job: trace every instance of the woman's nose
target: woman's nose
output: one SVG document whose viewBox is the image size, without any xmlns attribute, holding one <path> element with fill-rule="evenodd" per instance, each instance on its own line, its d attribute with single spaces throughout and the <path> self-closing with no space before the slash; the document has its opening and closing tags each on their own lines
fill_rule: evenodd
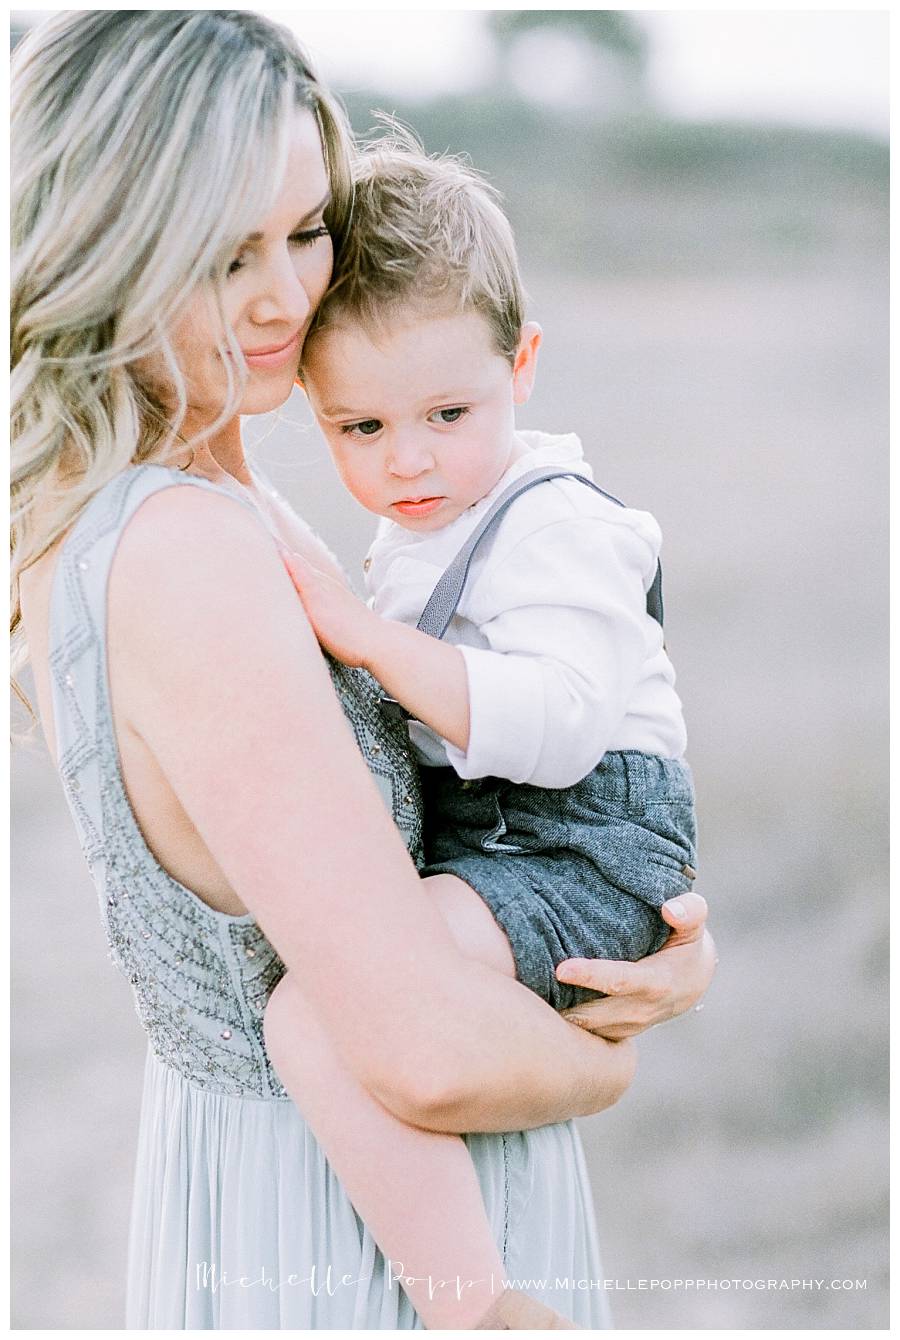
<svg viewBox="0 0 900 1340">
<path fill-rule="evenodd" d="M 263 282 L 252 306 L 251 317 L 259 325 L 278 321 L 299 327 L 305 323 L 311 311 L 311 304 L 308 292 L 290 254 L 286 254 L 277 260 L 273 260 L 266 268 L 263 278 Z"/>
</svg>

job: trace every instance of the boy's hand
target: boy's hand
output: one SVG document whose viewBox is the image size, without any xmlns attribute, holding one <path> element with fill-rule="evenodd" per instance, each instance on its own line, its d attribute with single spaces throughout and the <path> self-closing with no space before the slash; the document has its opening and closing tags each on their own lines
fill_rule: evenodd
<svg viewBox="0 0 900 1340">
<path fill-rule="evenodd" d="M 421 721 L 463 752 L 468 748 L 469 726 L 468 684 L 464 660 L 458 648 L 393 620 L 380 617 L 344 585 L 302 556 L 280 545 L 281 556 L 323 649 L 348 666 L 366 668 L 391 696 L 403 705 L 417 721 Z"/>
<path fill-rule="evenodd" d="M 318 639 L 323 648 L 338 660 L 351 667 L 366 667 L 373 636 L 382 620 L 345 585 L 330 574 L 319 569 L 304 556 L 279 545 L 281 556 Z"/>
</svg>

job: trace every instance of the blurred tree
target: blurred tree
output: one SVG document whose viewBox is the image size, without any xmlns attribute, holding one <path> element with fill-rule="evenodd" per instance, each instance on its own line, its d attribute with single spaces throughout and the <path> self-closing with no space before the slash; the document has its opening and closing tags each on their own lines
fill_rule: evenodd
<svg viewBox="0 0 900 1340">
<path fill-rule="evenodd" d="M 607 115 L 637 110 L 645 100 L 643 83 L 647 54 L 647 35 L 626 11 L 585 9 L 581 10 L 489 10 L 488 25 L 497 43 L 499 80 L 540 101 L 587 108 L 596 114 Z"/>
<path fill-rule="evenodd" d="M 643 71 L 647 48 L 646 36 L 627 11 L 582 9 L 576 10 L 490 10 L 490 28 L 501 42 L 510 42 L 520 35 L 544 28 L 549 28 L 579 36 L 599 46 L 611 49 Z"/>
</svg>

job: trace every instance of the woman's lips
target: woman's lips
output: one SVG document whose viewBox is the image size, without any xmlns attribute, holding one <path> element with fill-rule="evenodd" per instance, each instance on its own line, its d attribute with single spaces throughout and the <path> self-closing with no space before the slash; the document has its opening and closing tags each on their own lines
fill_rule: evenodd
<svg viewBox="0 0 900 1340">
<path fill-rule="evenodd" d="M 394 503 L 393 507 L 404 515 L 411 517 L 424 517 L 436 510 L 445 500 L 443 496 L 437 496 L 411 500 L 404 500 Z"/>
<path fill-rule="evenodd" d="M 247 367 L 261 369 L 278 369 L 292 363 L 296 363 L 301 348 L 301 332 L 297 332 L 293 337 L 284 344 L 279 346 L 269 346 L 263 349 L 255 351 L 242 350 Z"/>
</svg>

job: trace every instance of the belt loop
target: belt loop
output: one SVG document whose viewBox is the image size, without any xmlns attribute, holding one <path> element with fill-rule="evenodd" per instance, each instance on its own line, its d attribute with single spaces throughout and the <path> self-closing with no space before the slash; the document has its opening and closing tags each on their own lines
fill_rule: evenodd
<svg viewBox="0 0 900 1340">
<path fill-rule="evenodd" d="M 629 811 L 636 813 L 642 813 L 646 805 L 647 783 L 644 756 L 636 751 L 623 751 L 622 756 L 624 762 L 627 793 L 627 802 Z"/>
</svg>

